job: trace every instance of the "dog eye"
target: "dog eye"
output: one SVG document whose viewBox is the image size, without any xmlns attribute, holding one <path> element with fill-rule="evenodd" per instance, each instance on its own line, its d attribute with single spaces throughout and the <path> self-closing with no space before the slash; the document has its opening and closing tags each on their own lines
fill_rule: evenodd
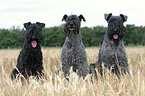
<svg viewBox="0 0 145 96">
<path fill-rule="evenodd" d="M 111 29 L 111 31 L 114 31 L 114 29 Z"/>
<path fill-rule="evenodd" d="M 122 31 L 123 28 L 124 27 L 119 25 L 119 27 L 118 25 L 119 29 L 121 29 Z"/>
<path fill-rule="evenodd" d="M 70 25 L 66 25 L 69 27 L 70 27 Z"/>
<path fill-rule="evenodd" d="M 34 34 L 34 31 L 31 31 L 32 34 Z"/>
</svg>

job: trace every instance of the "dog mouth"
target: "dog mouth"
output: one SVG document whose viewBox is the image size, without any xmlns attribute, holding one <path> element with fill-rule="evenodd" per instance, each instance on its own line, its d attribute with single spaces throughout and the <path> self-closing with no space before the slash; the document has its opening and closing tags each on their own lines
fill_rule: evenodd
<svg viewBox="0 0 145 96">
<path fill-rule="evenodd" d="M 73 31 L 74 31 L 74 28 L 71 28 L 68 30 Z"/>
<path fill-rule="evenodd" d="M 119 36 L 116 34 L 114 34 L 113 37 L 115 40 L 118 39 Z"/>
<path fill-rule="evenodd" d="M 32 42 L 31 40 L 31 44 L 34 49 L 35 47 L 36 49 L 37 43 L 34 39 Z"/>
</svg>

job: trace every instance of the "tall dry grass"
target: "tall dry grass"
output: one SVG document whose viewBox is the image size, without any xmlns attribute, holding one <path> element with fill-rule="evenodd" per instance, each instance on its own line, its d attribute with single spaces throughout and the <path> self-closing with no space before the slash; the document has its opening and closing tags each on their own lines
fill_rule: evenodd
<svg viewBox="0 0 145 96">
<path fill-rule="evenodd" d="M 46 79 L 39 80 L 39 81 L 34 78 L 30 78 L 30 84 L 26 83 L 23 87 L 20 81 L 21 80 L 17 80 L 11 81 L 10 76 L 10 74 L 12 70 L 16 65 L 18 55 L 20 50 L 0 50 L 0 96 L 145 96 L 145 48 L 143 47 L 127 47 L 126 49 L 128 57 L 129 63 L 129 67 L 131 75 L 130 77 L 126 75 L 121 77 L 119 80 L 116 76 L 113 76 L 108 73 L 106 73 L 106 77 L 105 78 L 101 78 L 100 76 L 96 79 L 91 80 L 91 78 L 89 75 L 84 79 L 81 78 L 77 76 L 74 72 L 70 71 L 71 73 L 69 77 L 69 82 L 65 79 L 61 73 L 59 75 L 55 75 L 54 72 L 59 68 L 60 62 L 61 48 L 50 48 L 42 49 L 43 53 L 43 62 L 44 70 L 46 74 Z M 99 48 L 94 47 L 92 48 L 86 48 L 87 55 L 88 57 L 88 61 L 89 63 L 94 62 L 96 62 L 98 54 Z"/>
</svg>

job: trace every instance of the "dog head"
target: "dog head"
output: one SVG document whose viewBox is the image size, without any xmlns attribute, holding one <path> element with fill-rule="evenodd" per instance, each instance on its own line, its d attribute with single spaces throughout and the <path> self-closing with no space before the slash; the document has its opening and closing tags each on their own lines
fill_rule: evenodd
<svg viewBox="0 0 145 96">
<path fill-rule="evenodd" d="M 79 34 L 81 22 L 81 20 L 86 21 L 84 17 L 82 16 L 84 15 L 76 16 L 78 15 L 73 15 L 67 16 L 66 13 L 63 17 L 62 21 L 65 21 L 66 23 L 64 26 L 64 31 L 65 35 L 69 36 L 67 35 L 72 34 Z"/>
<path fill-rule="evenodd" d="M 107 34 L 110 40 L 112 40 L 116 42 L 120 40 L 124 37 L 124 33 L 126 30 L 125 26 L 122 24 L 127 20 L 127 16 L 126 16 L 122 14 L 119 15 L 121 16 L 112 16 L 112 13 L 108 14 L 105 14 L 105 19 L 108 23 L 108 32 L 107 30 L 108 33 Z"/>
<path fill-rule="evenodd" d="M 43 23 L 37 22 L 33 24 L 30 22 L 26 23 L 24 23 L 24 26 L 26 30 L 25 38 L 25 42 L 31 44 L 32 47 L 35 48 L 36 48 L 39 43 L 41 43 L 42 39 L 42 28 L 46 25 Z"/>
</svg>

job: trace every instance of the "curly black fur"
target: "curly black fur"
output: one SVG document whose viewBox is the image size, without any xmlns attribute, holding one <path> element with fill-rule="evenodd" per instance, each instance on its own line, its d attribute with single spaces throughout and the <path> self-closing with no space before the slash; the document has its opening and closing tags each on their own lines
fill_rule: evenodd
<svg viewBox="0 0 145 96">
<path fill-rule="evenodd" d="M 24 40 L 24 44 L 23 48 L 20 52 L 19 56 L 18 57 L 16 68 L 14 69 L 13 70 L 11 74 L 11 78 L 12 80 L 16 78 L 17 76 L 24 75 L 20 77 L 23 77 L 27 79 L 30 76 L 40 76 L 44 73 L 42 72 L 43 68 L 42 63 L 43 65 L 42 59 L 42 55 L 41 48 L 40 44 L 42 40 L 42 28 L 46 25 L 43 23 L 36 22 L 36 24 L 31 24 L 31 22 L 27 22 L 29 23 L 25 23 L 24 26 L 26 28 L 26 32 Z"/>
<path fill-rule="evenodd" d="M 126 16 L 122 14 L 119 15 L 121 16 L 112 16 L 112 13 L 108 14 L 105 14 L 105 18 L 108 23 L 108 29 L 104 37 L 103 43 L 99 51 L 98 57 L 98 61 L 95 63 L 90 64 L 90 69 L 91 73 L 95 73 L 93 74 L 97 73 L 95 72 L 95 68 L 99 69 L 99 70 L 102 76 L 103 69 L 102 71 L 103 66 L 107 68 L 112 71 L 113 75 L 115 73 L 119 78 L 120 74 L 126 74 L 126 70 L 129 74 L 128 63 L 128 62 L 124 45 L 123 41 L 124 33 L 126 29 L 124 25 L 122 24 L 127 20 L 127 16 Z"/>
</svg>

